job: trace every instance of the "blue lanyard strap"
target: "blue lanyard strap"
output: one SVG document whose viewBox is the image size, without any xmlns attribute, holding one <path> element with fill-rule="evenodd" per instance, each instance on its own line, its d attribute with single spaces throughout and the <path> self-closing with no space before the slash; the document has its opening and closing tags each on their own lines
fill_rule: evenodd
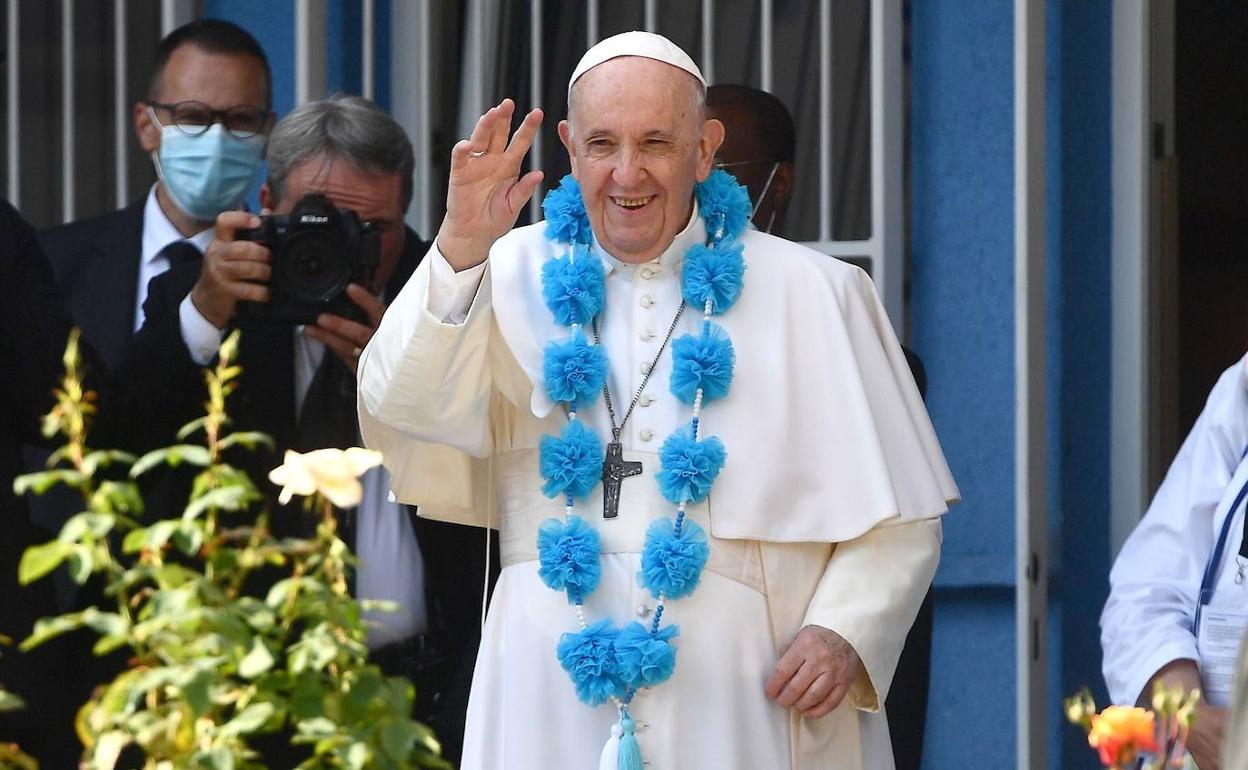
<svg viewBox="0 0 1248 770">
<path fill-rule="evenodd" d="M 1204 572 L 1200 588 L 1198 605 L 1192 629 L 1194 633 L 1198 632 L 1201 609 L 1211 601 L 1217 573 L 1221 563 L 1231 525 L 1235 517 L 1235 513 L 1248 495 L 1248 483 L 1245 483 L 1240 489 L 1228 511 L 1222 525 L 1215 548 Z M 1244 541 L 1241 545 L 1241 554 L 1248 543 L 1248 516 L 1245 516 L 1245 534 Z M 1248 456 L 1248 446 L 1241 455 L 1241 465 Z"/>
</svg>

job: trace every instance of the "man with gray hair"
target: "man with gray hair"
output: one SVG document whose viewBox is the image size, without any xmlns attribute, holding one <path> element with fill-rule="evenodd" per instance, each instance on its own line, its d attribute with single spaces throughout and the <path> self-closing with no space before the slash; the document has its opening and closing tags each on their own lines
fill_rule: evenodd
<svg viewBox="0 0 1248 770">
<path fill-rule="evenodd" d="M 355 364 L 386 310 L 429 247 L 402 219 L 412 197 L 413 148 L 401 126 L 370 101 L 357 97 L 336 97 L 303 104 L 274 126 L 268 148 L 269 176 L 259 195 L 266 213 L 288 215 L 307 194 L 319 194 L 337 209 L 350 209 L 380 232 L 379 261 L 370 281 L 346 285 L 344 294 L 355 312 L 324 310 L 306 323 L 278 322 L 262 308 L 273 297 L 269 279 L 284 269 L 268 244 L 239 238 L 240 231 L 261 226 L 261 218 L 246 212 L 226 212 L 217 218 L 215 238 L 200 261 L 178 266 L 153 282 L 145 308 L 146 320 L 134 343 L 146 377 L 132 397 L 146 399 L 157 410 L 140 450 L 169 440 L 178 426 L 197 416 L 205 397 L 199 368 L 212 362 L 227 331 L 242 329 L 238 360 L 244 371 L 229 410 L 240 430 L 260 430 L 274 437 L 275 451 L 239 459 L 259 479 L 287 448 L 300 451 L 360 444 L 355 409 Z M 368 641 L 373 656 L 388 673 L 406 675 L 417 684 L 417 717 L 436 728 L 448 757 L 457 758 L 468 688 L 479 635 L 476 619 L 485 574 L 484 553 L 468 528 L 417 519 L 414 509 L 389 500 L 387 474 L 379 468 L 364 477 L 365 495 L 359 508 L 343 515 L 339 529 L 360 560 L 354 586 L 357 596 L 397 602 L 398 612 L 375 614 Z M 311 522 L 293 507 L 274 513 L 272 527 L 279 534 L 310 534 Z"/>
</svg>

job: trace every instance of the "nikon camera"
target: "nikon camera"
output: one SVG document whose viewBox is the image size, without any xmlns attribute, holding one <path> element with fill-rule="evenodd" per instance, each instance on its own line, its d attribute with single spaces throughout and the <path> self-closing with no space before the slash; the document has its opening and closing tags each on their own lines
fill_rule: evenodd
<svg viewBox="0 0 1248 770">
<path fill-rule="evenodd" d="M 259 227 L 236 231 L 236 239 L 259 242 L 271 250 L 270 300 L 265 303 L 241 303 L 239 314 L 252 321 L 280 324 L 314 324 L 319 313 L 330 313 L 360 321 L 366 320 L 363 311 L 345 295 L 349 282 L 369 286 L 378 267 L 380 256 L 380 234 L 371 222 L 362 222 L 354 211 L 335 208 L 323 194 L 309 193 L 299 200 L 289 215 L 262 215 Z"/>
</svg>

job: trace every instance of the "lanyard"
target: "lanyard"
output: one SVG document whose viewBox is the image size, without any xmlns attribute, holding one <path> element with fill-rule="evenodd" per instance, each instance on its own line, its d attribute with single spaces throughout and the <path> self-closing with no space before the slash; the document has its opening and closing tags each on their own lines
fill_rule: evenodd
<svg viewBox="0 0 1248 770">
<path fill-rule="evenodd" d="M 1212 599 L 1216 578 L 1222 559 L 1231 524 L 1234 519 L 1235 513 L 1248 495 L 1248 481 L 1240 489 L 1228 510 L 1212 555 L 1206 567 L 1201 583 L 1198 603 L 1192 629 L 1194 633 L 1198 633 L 1201 611 Z M 1246 513 L 1243 524 L 1244 529 L 1238 554 L 1241 558 L 1248 559 L 1248 515 Z M 1241 455 L 1240 465 L 1248 456 L 1248 446 Z"/>
</svg>

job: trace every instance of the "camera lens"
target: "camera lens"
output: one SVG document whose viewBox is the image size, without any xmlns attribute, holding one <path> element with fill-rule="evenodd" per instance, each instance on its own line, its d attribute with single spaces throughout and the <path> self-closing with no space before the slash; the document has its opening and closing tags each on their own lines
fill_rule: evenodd
<svg viewBox="0 0 1248 770">
<path fill-rule="evenodd" d="M 303 231 L 292 236 L 284 245 L 274 267 L 274 280 L 295 300 L 310 302 L 326 302 L 344 291 L 350 279 L 351 265 L 340 239 L 324 231 Z"/>
</svg>

